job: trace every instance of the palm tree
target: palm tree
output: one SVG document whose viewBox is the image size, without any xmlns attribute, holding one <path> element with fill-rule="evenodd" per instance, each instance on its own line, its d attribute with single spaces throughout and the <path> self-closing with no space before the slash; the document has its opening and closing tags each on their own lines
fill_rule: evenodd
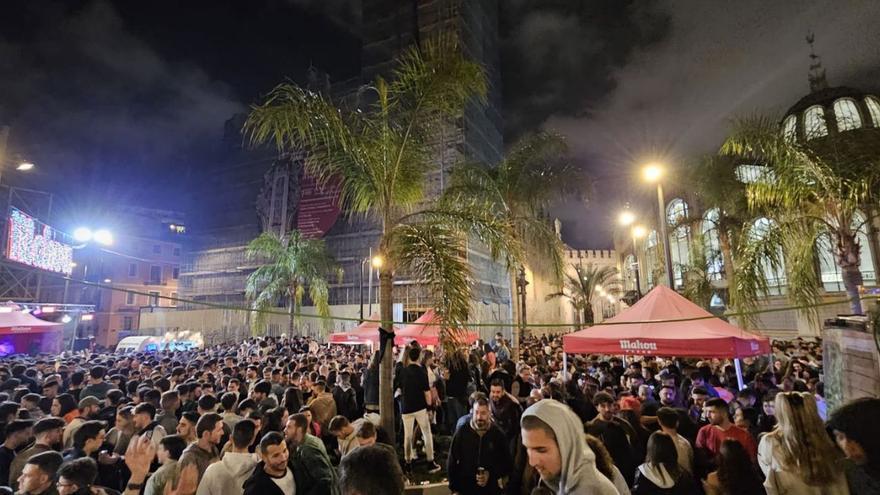
<svg viewBox="0 0 880 495">
<path fill-rule="evenodd" d="M 568 299 L 576 311 L 580 312 L 582 319 L 581 324 L 588 326 L 593 325 L 594 319 L 592 304 L 593 296 L 601 289 L 613 292 L 613 288 L 607 285 L 617 277 L 618 272 L 615 267 L 607 266 L 600 266 L 589 263 L 585 265 L 572 264 L 575 274 L 566 273 L 564 278 L 562 291 L 547 295 L 546 300 L 562 297 Z"/>
<path fill-rule="evenodd" d="M 706 276 L 700 277 L 698 273 L 707 269 L 709 264 L 720 265 L 724 272 L 724 280 L 727 286 L 726 305 L 736 312 L 742 312 L 746 316 L 738 318 L 741 324 L 752 325 L 756 322 L 752 316 L 757 308 L 757 294 L 762 292 L 761 281 L 767 282 L 763 275 L 739 282 L 737 278 L 739 259 L 750 254 L 741 252 L 745 247 L 743 241 L 751 228 L 757 212 L 749 208 L 746 191 L 746 184 L 738 174 L 738 167 L 743 163 L 739 157 L 718 154 L 701 157 L 684 170 L 683 178 L 687 190 L 691 191 L 705 215 L 688 219 L 695 231 L 701 231 L 709 235 L 694 235 L 692 249 L 699 250 L 690 254 L 690 283 L 686 276 L 685 293 L 691 293 L 693 297 L 687 297 L 693 301 L 697 299 L 704 300 L 707 293 Z M 709 236 L 717 236 L 717 246 L 707 246 L 706 242 L 715 240 Z M 752 275 L 760 275 L 753 270 Z"/>
<path fill-rule="evenodd" d="M 462 201 L 431 201 L 425 190 L 428 175 L 439 167 L 435 156 L 439 138 L 450 124 L 462 116 L 466 103 L 485 99 L 487 83 L 482 67 L 466 59 L 456 37 L 444 35 L 408 49 L 399 57 L 388 81 L 380 75 L 368 89 L 376 100 L 357 109 L 334 105 L 327 97 L 288 83 L 277 86 L 260 105 L 254 106 L 244 127 L 253 143 L 274 142 L 279 151 L 307 150 L 306 171 L 322 182 L 338 181 L 341 201 L 350 214 L 366 214 L 377 221 L 380 233 L 378 250 L 384 261 L 379 271 L 379 300 L 382 328 L 392 331 L 393 278 L 403 272 L 427 286 L 442 325 L 454 337 L 471 310 L 471 275 L 465 256 L 469 234 L 486 244 L 493 256 L 506 255 L 510 264 L 517 260 L 519 250 L 508 225 L 475 197 Z M 384 429 L 393 434 L 392 352 L 385 352 L 380 367 L 380 410 Z"/>
<path fill-rule="evenodd" d="M 306 287 L 319 315 L 329 317 L 327 277 L 332 276 L 333 271 L 342 274 L 320 239 L 306 239 L 298 230 L 293 230 L 283 237 L 273 232 L 265 232 L 250 242 L 247 247 L 247 258 L 266 262 L 248 276 L 246 283 L 246 297 L 251 301 L 256 313 L 253 329 L 262 328 L 266 320 L 266 310 L 276 306 L 280 299 L 286 301 L 289 318 L 288 336 L 292 336 L 295 328 L 296 316 L 300 311 Z"/>
<path fill-rule="evenodd" d="M 563 270 L 563 245 L 545 214 L 550 203 L 566 196 L 587 192 L 588 181 L 581 169 L 567 159 L 567 146 L 562 136 L 549 132 L 540 132 L 523 136 L 510 149 L 503 160 L 491 167 L 481 164 L 472 163 L 459 165 L 453 171 L 451 185 L 447 192 L 450 197 L 459 200 L 475 197 L 484 198 L 495 214 L 510 224 L 516 237 L 524 246 L 527 256 L 533 259 L 548 260 L 554 275 L 559 279 Z M 512 292 L 515 285 L 516 271 L 522 267 L 508 266 Z M 519 348 L 519 327 L 513 327 L 513 348 L 516 353 Z"/>
<path fill-rule="evenodd" d="M 732 132 L 721 148 L 722 154 L 746 159 L 768 167 L 765 172 L 747 186 L 747 199 L 751 210 L 771 212 L 771 221 L 761 235 L 747 235 L 752 241 L 758 239 L 763 246 L 753 249 L 758 255 L 740 259 L 744 275 L 755 278 L 763 271 L 762 264 L 785 265 L 789 293 L 797 304 L 812 304 L 818 302 L 820 283 L 816 268 L 815 246 L 820 237 L 825 236 L 834 248 L 834 258 L 840 269 L 852 313 L 863 314 L 858 289 L 863 282 L 859 266 L 861 247 L 857 238 L 859 211 L 876 203 L 876 194 L 880 181 L 880 129 L 869 128 L 835 134 L 803 142 L 785 137 L 774 119 L 755 117 L 736 122 Z M 814 308 L 810 313 L 817 316 Z"/>
</svg>

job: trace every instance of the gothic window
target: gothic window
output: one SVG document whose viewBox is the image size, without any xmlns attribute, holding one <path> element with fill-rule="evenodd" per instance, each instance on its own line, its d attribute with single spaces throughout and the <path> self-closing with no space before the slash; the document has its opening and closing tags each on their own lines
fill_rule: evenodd
<svg viewBox="0 0 880 495">
<path fill-rule="evenodd" d="M 824 110 L 821 106 L 816 105 L 809 108 L 804 112 L 804 133 L 807 140 L 825 136 L 828 134 L 827 127 L 825 119 Z"/>
<path fill-rule="evenodd" d="M 873 123 L 874 127 L 880 127 L 880 103 L 876 98 L 872 96 L 865 97 L 865 102 L 869 112 L 871 119 Z"/>
<path fill-rule="evenodd" d="M 796 142 L 796 129 L 797 119 L 796 115 L 790 115 L 784 120 L 783 127 L 783 135 L 786 140 L 790 142 Z"/>
<path fill-rule="evenodd" d="M 762 269 L 769 291 L 769 295 L 778 295 L 782 293 L 782 289 L 786 283 L 784 268 L 784 263 L 781 248 L 779 248 L 777 257 L 779 261 L 778 266 L 775 268 L 767 258 L 762 259 Z M 754 241 L 763 239 L 770 231 L 774 226 L 772 220 L 764 217 L 760 217 L 754 223 L 750 235 Z"/>
<path fill-rule="evenodd" d="M 837 261 L 831 236 L 826 233 L 817 238 L 816 247 L 819 259 L 821 281 L 825 290 L 831 292 L 844 290 L 842 273 Z M 857 212 L 852 223 L 852 227 L 856 232 L 856 239 L 860 247 L 860 255 L 859 264 L 864 283 L 872 285 L 876 283 L 876 275 L 873 265 L 864 214 Z"/>
<path fill-rule="evenodd" d="M 839 132 L 855 129 L 862 126 L 861 118 L 855 101 L 847 97 L 836 100 L 833 107 Z"/>
<path fill-rule="evenodd" d="M 680 198 L 676 198 L 670 202 L 667 208 L 667 221 L 672 229 L 669 235 L 669 244 L 672 264 L 673 280 L 676 288 L 683 286 L 684 281 L 683 276 L 685 268 L 689 263 L 689 248 L 690 228 L 686 221 L 689 215 L 689 209 L 687 203 Z"/>
<path fill-rule="evenodd" d="M 628 254 L 624 260 L 624 286 L 627 291 L 636 289 L 636 257 L 632 254 Z"/>
<path fill-rule="evenodd" d="M 718 226 L 719 216 L 719 211 L 716 207 L 706 211 L 703 217 L 702 224 L 702 233 L 707 263 L 707 272 L 711 280 L 721 280 L 723 277 L 723 259 L 721 249 Z"/>
</svg>

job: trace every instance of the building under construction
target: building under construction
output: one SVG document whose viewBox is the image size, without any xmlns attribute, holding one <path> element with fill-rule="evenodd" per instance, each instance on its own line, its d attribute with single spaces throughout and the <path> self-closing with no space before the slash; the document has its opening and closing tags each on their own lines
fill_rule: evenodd
<svg viewBox="0 0 880 495">
<path fill-rule="evenodd" d="M 369 218 L 355 218 L 339 212 L 333 188 L 321 188 L 302 173 L 302 156 L 278 156 L 274 150 L 244 150 L 240 131 L 244 118 L 238 116 L 227 123 L 224 156 L 215 169 L 204 175 L 193 189 L 188 228 L 191 248 L 181 269 L 180 290 L 182 298 L 244 308 L 245 280 L 257 265 L 246 257 L 246 244 L 265 230 L 284 232 L 293 228 L 324 238 L 332 255 L 345 271 L 341 283 L 331 285 L 330 301 L 334 314 L 358 315 L 362 304 L 377 303 L 378 290 L 370 290 L 368 263 L 371 251 L 378 246 L 379 229 Z M 451 167 L 462 159 L 495 164 L 501 157 L 503 147 L 500 86 L 497 0 L 450 0 L 418 1 L 363 0 L 361 65 L 360 78 L 333 84 L 318 70 L 309 71 L 309 88 L 326 92 L 337 101 L 355 93 L 360 86 L 391 70 L 395 57 L 412 45 L 446 30 L 458 33 L 465 53 L 484 67 L 490 83 L 487 105 L 470 105 L 463 118 L 438 137 L 436 149 L 437 169 L 428 178 L 428 197 L 436 197 L 444 188 Z M 474 318 L 484 322 L 507 322 L 511 319 L 510 286 L 506 267 L 492 260 L 480 246 L 473 242 L 466 255 L 474 271 Z M 431 306 L 425 285 L 402 277 L 395 281 L 395 302 L 402 304 L 403 318 L 411 321 Z M 141 319 L 142 328 L 175 326 L 181 329 L 207 325 L 202 304 L 184 304 L 175 313 Z M 235 327 L 247 326 L 247 316 L 235 316 Z M 350 323 L 333 325 L 336 329 L 350 327 Z M 279 322 L 274 331 L 287 327 Z M 220 328 L 201 328 L 212 332 Z"/>
</svg>

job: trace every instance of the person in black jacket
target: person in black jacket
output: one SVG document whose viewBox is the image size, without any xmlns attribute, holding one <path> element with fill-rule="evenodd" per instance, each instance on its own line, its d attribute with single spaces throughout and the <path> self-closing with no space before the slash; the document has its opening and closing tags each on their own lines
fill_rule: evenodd
<svg viewBox="0 0 880 495">
<path fill-rule="evenodd" d="M 356 393 L 350 382 L 351 376 L 349 372 L 344 371 L 338 375 L 338 383 L 332 388 L 332 395 L 336 404 L 337 414 L 344 416 L 350 421 L 358 419 L 361 415 L 358 407 Z"/>
<path fill-rule="evenodd" d="M 634 454 L 634 449 L 627 432 L 628 423 L 614 415 L 614 399 L 607 392 L 599 392 L 594 395 L 593 403 L 599 413 L 594 419 L 584 425 L 585 432 L 599 438 L 609 452 L 615 464 L 620 470 L 629 485 L 632 484 L 634 473 L 638 464 Z"/>
<path fill-rule="evenodd" d="M 250 478 L 246 480 L 243 486 L 243 495 L 294 495 L 296 491 L 296 485 L 292 470 L 288 468 L 289 452 L 283 435 L 278 432 L 270 432 L 265 435 L 260 442 L 259 448 L 261 459 Z"/>
<path fill-rule="evenodd" d="M 452 492 L 471 494 L 502 494 L 498 480 L 506 476 L 511 472 L 513 465 L 506 437 L 503 431 L 492 423 L 489 402 L 484 395 L 475 399 L 472 409 L 471 419 L 469 423 L 458 430 L 453 437 L 449 453 L 447 468 L 449 479 L 449 487 Z"/>
</svg>

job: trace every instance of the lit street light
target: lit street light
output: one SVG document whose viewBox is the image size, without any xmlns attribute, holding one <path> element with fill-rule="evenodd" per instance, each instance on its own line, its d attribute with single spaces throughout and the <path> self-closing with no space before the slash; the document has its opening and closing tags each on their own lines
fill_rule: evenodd
<svg viewBox="0 0 880 495">
<path fill-rule="evenodd" d="M 628 210 L 624 210 L 619 216 L 619 223 L 623 226 L 628 226 L 635 222 L 636 218 L 634 214 Z"/>
<path fill-rule="evenodd" d="M 670 246 L 669 239 L 667 232 L 667 224 L 665 216 L 665 202 L 661 179 L 665 173 L 663 167 L 655 163 L 651 163 L 643 167 L 642 174 L 645 180 L 650 183 L 656 183 L 657 187 L 658 207 L 658 211 L 661 234 L 663 238 L 665 268 L 667 276 L 668 288 L 675 289 L 672 267 Z"/>
<path fill-rule="evenodd" d="M 34 168 L 34 164 L 30 162 L 21 162 L 16 168 L 16 170 L 21 171 L 28 171 Z"/>
<path fill-rule="evenodd" d="M 104 245 L 113 245 L 113 236 L 111 232 L 105 229 L 100 229 L 94 233 L 94 240 L 98 243 Z"/>
<path fill-rule="evenodd" d="M 94 240 L 96 243 L 104 245 L 113 245 L 113 235 L 108 229 L 101 229 L 93 232 L 92 230 L 86 227 L 79 227 L 74 230 L 72 235 L 75 241 L 79 243 L 86 243 Z"/>
</svg>

